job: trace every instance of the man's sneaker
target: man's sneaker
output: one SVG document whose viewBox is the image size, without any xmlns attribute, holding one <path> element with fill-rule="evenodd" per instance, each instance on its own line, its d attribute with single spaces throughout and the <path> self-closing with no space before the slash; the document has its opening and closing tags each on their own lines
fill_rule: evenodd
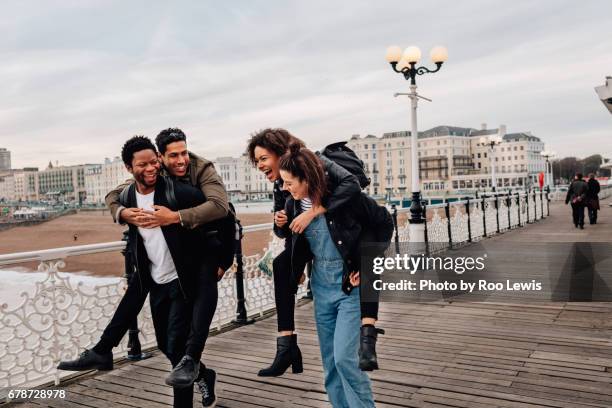
<svg viewBox="0 0 612 408">
<path fill-rule="evenodd" d="M 202 403 L 203 407 L 215 407 L 216 405 L 217 399 L 215 391 L 216 381 L 217 376 L 215 371 L 207 368 L 204 372 L 202 376 L 196 383 L 202 395 Z"/>
<path fill-rule="evenodd" d="M 182 388 L 192 385 L 199 375 L 199 361 L 195 361 L 191 356 L 185 355 L 175 367 L 166 379 L 165 383 L 170 386 Z"/>
<path fill-rule="evenodd" d="M 61 361 L 56 369 L 62 370 L 73 371 L 103 370 L 113 370 L 113 356 L 112 352 L 101 354 L 96 353 L 95 351 L 86 349 L 85 351 L 81 353 L 77 359 L 68 361 Z"/>
</svg>

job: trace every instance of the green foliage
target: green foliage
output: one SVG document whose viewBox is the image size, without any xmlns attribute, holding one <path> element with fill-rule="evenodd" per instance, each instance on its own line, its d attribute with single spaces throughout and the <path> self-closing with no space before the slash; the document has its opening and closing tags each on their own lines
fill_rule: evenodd
<svg viewBox="0 0 612 408">
<path fill-rule="evenodd" d="M 602 157 L 600 154 L 594 154 L 583 159 L 579 159 L 575 157 L 567 157 L 560 159 L 554 160 L 552 164 L 554 176 L 555 180 L 559 180 L 563 183 L 569 182 L 574 176 L 578 172 L 582 173 L 585 177 L 590 173 L 594 173 L 598 176 L 610 176 L 610 169 L 601 169 Z"/>
</svg>

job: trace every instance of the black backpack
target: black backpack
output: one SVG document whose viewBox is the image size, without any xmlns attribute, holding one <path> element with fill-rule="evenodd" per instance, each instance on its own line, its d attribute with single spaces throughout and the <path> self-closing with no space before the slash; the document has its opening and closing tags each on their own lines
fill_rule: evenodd
<svg viewBox="0 0 612 408">
<path fill-rule="evenodd" d="M 357 156 L 355 152 L 346 145 L 347 141 L 343 141 L 327 145 L 320 155 L 324 156 L 342 167 L 358 178 L 360 186 L 363 189 L 370 185 L 371 179 L 366 175 L 363 161 Z"/>
</svg>

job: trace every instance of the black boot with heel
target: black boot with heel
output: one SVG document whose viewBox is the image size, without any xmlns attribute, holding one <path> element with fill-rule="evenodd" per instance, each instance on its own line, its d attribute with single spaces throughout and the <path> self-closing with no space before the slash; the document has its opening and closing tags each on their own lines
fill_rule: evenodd
<svg viewBox="0 0 612 408">
<path fill-rule="evenodd" d="M 359 366 L 362 371 L 370 371 L 378 369 L 378 365 L 376 351 L 377 334 L 385 334 L 384 330 L 379 329 L 372 325 L 365 325 L 361 327 L 360 337 L 359 360 Z"/>
<path fill-rule="evenodd" d="M 303 371 L 302 357 L 301 352 L 297 344 L 297 334 L 286 336 L 281 336 L 277 338 L 277 349 L 275 358 L 271 366 L 268 367 L 259 371 L 258 376 L 271 377 L 281 376 L 291 365 L 293 373 L 302 373 Z"/>
</svg>

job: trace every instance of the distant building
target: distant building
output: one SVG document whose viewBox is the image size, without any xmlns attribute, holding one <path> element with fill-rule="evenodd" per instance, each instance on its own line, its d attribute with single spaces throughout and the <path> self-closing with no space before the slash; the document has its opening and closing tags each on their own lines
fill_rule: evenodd
<svg viewBox="0 0 612 408">
<path fill-rule="evenodd" d="M 11 168 L 11 153 L 5 148 L 0 148 L 0 172 L 6 170 L 10 170 Z"/>
<path fill-rule="evenodd" d="M 480 137 L 497 134 L 500 129 L 487 129 L 484 123 L 481 129 L 446 126 L 438 126 L 419 133 L 417 146 L 418 151 L 421 188 L 425 195 L 433 196 L 459 190 L 471 190 L 491 187 L 490 169 L 492 165 L 488 147 L 480 144 Z M 358 135 L 353 135 L 348 142 L 348 146 L 353 149 L 362 160 L 371 183 L 366 192 L 373 195 L 408 196 L 411 191 L 411 138 L 409 130 L 382 134 L 380 138 L 373 135 L 368 135 L 362 138 Z M 496 176 L 498 187 L 526 187 L 537 184 L 537 174 L 545 170 L 545 162 L 540 153 L 544 148 L 544 143 L 536 137 L 527 132 L 507 134 L 503 137 L 503 143 L 495 148 L 495 155 Z"/>
<path fill-rule="evenodd" d="M 257 170 L 250 162 L 248 156 L 245 154 L 237 158 L 231 157 L 219 157 L 213 161 L 216 171 L 221 177 L 228 192 L 229 197 L 231 201 L 250 200 L 265 200 L 272 199 L 273 186 L 262 173 Z"/>
<path fill-rule="evenodd" d="M 9 201 L 17 201 L 36 200 L 36 193 L 34 189 L 29 189 L 28 179 L 28 175 L 36 173 L 39 168 L 26 168 L 22 169 L 15 169 L 3 172 L 0 175 L 0 200 Z"/>
<path fill-rule="evenodd" d="M 85 180 L 85 174 L 87 169 L 95 165 L 89 164 L 69 166 L 54 166 L 50 163 L 48 167 L 44 170 L 27 174 L 25 182 L 27 190 L 36 192 L 30 199 L 36 200 L 65 201 L 69 202 L 74 201 L 80 203 L 84 202 L 86 197 Z"/>
<path fill-rule="evenodd" d="M 126 181 L 132 178 L 132 176 L 125 167 L 125 165 L 120 157 L 116 157 L 112 159 L 106 158 L 103 164 L 92 165 L 86 170 L 85 177 L 86 203 L 99 205 L 104 204 L 104 199 L 107 193 Z"/>
</svg>

